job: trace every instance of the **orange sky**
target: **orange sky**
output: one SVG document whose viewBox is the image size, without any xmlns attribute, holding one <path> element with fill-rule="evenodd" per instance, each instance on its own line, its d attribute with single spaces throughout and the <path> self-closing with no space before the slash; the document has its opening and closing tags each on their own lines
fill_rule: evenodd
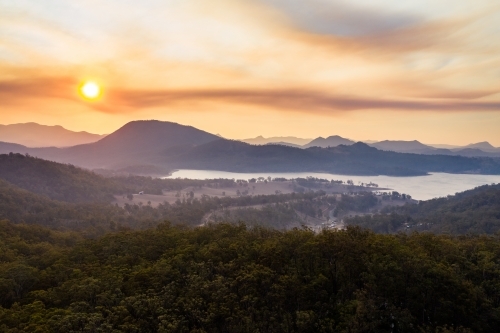
<svg viewBox="0 0 500 333">
<path fill-rule="evenodd" d="M 352 1 L 328 0 L 194 0 L 97 1 L 27 0 L 13 1 L 0 0 L 0 124 L 35 122 L 98 133 L 110 133 L 130 120 L 143 119 L 168 120 L 190 125 L 231 138 L 290 135 L 305 137 L 339 135 L 357 140 L 416 139 L 426 143 L 466 144 L 485 140 L 500 147 L 500 5 L 494 0 L 463 1 L 397 0 Z M 103 88 L 103 98 L 94 102 L 82 99 L 77 92 L 81 83 L 89 79 L 97 81 Z"/>
</svg>

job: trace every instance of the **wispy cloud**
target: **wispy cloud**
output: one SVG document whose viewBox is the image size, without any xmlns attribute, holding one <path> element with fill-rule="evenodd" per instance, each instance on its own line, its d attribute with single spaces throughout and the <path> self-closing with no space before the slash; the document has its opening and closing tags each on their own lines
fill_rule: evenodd
<svg viewBox="0 0 500 333">
<path fill-rule="evenodd" d="M 221 110 L 237 119 L 241 116 L 240 110 L 274 112 L 277 119 L 287 112 L 293 112 L 294 117 L 310 121 L 309 115 L 353 114 L 381 110 L 422 111 L 453 116 L 452 112 L 467 112 L 488 122 L 487 115 L 499 111 L 500 63 L 500 10 L 497 0 L 478 0 L 473 3 L 465 0 L 375 0 L 371 1 L 355 0 L 206 0 L 80 1 L 47 0 L 42 2 L 0 0 L 0 114 L 15 114 L 35 110 L 40 114 L 50 114 L 50 110 L 73 108 L 83 119 L 88 111 L 96 119 L 131 119 L 143 114 L 163 116 L 162 109 L 202 110 L 207 114 Z M 88 76 L 102 81 L 105 93 L 102 100 L 90 103 L 81 99 L 76 91 L 79 83 Z M 64 122 L 63 118 L 52 117 L 52 122 Z M 182 122 L 182 113 L 175 114 Z"/>
<path fill-rule="evenodd" d="M 107 92 L 104 99 L 99 102 L 89 103 L 89 107 L 106 113 L 125 112 L 132 112 L 147 108 L 164 107 L 197 103 L 201 105 L 210 102 L 216 102 L 230 104 L 241 104 L 263 106 L 276 109 L 307 113 L 317 113 L 340 112 L 359 110 L 382 110 L 421 111 L 500 111 L 500 102 L 490 102 L 476 99 L 491 95 L 500 91 L 479 91 L 471 92 L 447 91 L 435 92 L 426 99 L 389 99 L 330 93 L 305 89 L 226 89 L 156 89 L 148 90 L 126 89 L 113 89 Z M 78 103 L 88 103 L 79 98 L 75 91 L 76 83 L 74 79 L 66 77 L 59 78 L 37 78 L 29 80 L 0 81 L 0 96 L 2 103 L 9 104 L 21 103 L 31 99 L 56 98 L 72 100 Z"/>
<path fill-rule="evenodd" d="M 201 102 L 216 101 L 228 103 L 254 104 L 284 110 L 292 110 L 306 113 L 363 110 L 373 110 L 432 111 L 500 111 L 500 102 L 486 102 L 457 99 L 448 94 L 447 98 L 456 100 L 440 101 L 381 99 L 357 96 L 338 95 L 308 90 L 286 89 L 264 90 L 245 90 L 222 89 L 218 90 L 173 90 L 167 91 L 163 90 L 147 91 L 115 91 L 110 93 L 109 100 L 112 104 L 132 108 L 155 107 L 187 102 Z M 480 92 L 477 96 L 483 96 L 491 94 L 491 92 Z"/>
<path fill-rule="evenodd" d="M 342 36 L 346 37 L 353 36 L 373 35 L 395 30 L 415 25 L 424 21 L 424 17 L 410 12 L 396 11 L 392 11 L 370 8 L 365 4 L 364 6 L 356 5 L 352 2 L 336 0 L 325 1 L 323 0 L 311 0 L 307 1 L 293 0 L 260 0 L 263 2 L 274 7 L 288 17 L 291 23 L 301 30 L 316 34 Z"/>
</svg>

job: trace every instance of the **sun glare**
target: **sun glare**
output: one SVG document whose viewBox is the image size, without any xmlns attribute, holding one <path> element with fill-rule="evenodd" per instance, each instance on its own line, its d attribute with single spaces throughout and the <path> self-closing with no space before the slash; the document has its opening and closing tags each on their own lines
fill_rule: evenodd
<svg viewBox="0 0 500 333">
<path fill-rule="evenodd" d="M 101 88 L 100 87 L 97 83 L 90 81 L 88 81 L 83 84 L 80 89 L 82 95 L 86 98 L 91 99 L 95 99 L 99 96 L 101 92 Z"/>
</svg>

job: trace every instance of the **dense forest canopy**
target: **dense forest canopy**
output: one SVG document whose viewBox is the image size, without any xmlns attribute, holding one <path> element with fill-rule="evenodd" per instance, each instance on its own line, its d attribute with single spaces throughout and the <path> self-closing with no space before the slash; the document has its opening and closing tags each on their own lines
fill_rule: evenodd
<svg viewBox="0 0 500 333">
<path fill-rule="evenodd" d="M 500 239 L 496 237 L 454 237 L 419 234 L 379 235 L 356 228 L 338 232 L 326 231 L 319 234 L 299 229 L 283 232 L 258 227 L 249 229 L 242 225 L 222 224 L 192 229 L 163 224 L 151 230 L 110 234 L 94 240 L 82 240 L 77 234 L 57 232 L 41 227 L 12 224 L 3 220 L 0 224 L 0 328 L 2 332 L 322 332 L 496 332 L 500 322 Z"/>
</svg>

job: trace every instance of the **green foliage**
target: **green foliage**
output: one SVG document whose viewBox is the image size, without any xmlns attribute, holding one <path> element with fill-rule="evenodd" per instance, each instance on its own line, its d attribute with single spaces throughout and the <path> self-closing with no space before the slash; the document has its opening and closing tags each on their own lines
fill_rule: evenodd
<svg viewBox="0 0 500 333">
<path fill-rule="evenodd" d="M 411 203 L 401 207 L 389 207 L 382 211 L 382 214 L 371 216 L 356 217 L 348 220 L 349 224 L 371 229 L 377 232 L 390 233 L 405 230 L 431 231 L 435 233 L 458 234 L 494 234 L 500 232 L 500 184 L 483 186 L 451 196 L 419 202 L 418 206 Z"/>
<path fill-rule="evenodd" d="M 425 234 L 381 235 L 355 228 L 339 232 L 326 231 L 320 234 L 298 229 L 282 232 L 257 227 L 249 229 L 242 225 L 221 224 L 202 228 L 190 229 L 163 224 L 151 230 L 110 234 L 94 240 L 81 240 L 77 235 L 24 225 L 15 225 L 0 221 L 0 331 L 5 332 L 495 332 L 500 324 L 500 239 L 496 237 L 454 237 Z"/>
<path fill-rule="evenodd" d="M 19 187 L 55 200 L 70 202 L 108 202 L 114 199 L 112 195 L 119 191 L 114 183 L 110 180 L 71 165 L 55 163 L 32 157 L 12 153 L 8 155 L 0 155 L 0 178 L 5 180 Z"/>
<path fill-rule="evenodd" d="M 71 230 L 84 232 L 87 237 L 94 237 L 112 231 L 118 231 L 125 228 L 140 229 L 150 228 L 166 220 L 176 224 L 195 226 L 200 224 L 204 215 L 212 211 L 234 207 L 245 207 L 258 205 L 281 204 L 292 202 L 294 209 L 299 208 L 304 204 L 311 205 L 312 200 L 320 200 L 312 206 L 328 201 L 322 191 L 315 192 L 272 195 L 242 196 L 234 198 L 228 197 L 211 197 L 205 196 L 200 199 L 189 197 L 172 204 L 166 202 L 154 208 L 149 205 L 134 204 L 133 200 L 126 204 L 124 208 L 104 203 L 69 203 L 50 199 L 19 188 L 0 179 L 0 219 L 6 219 L 18 223 L 22 222 L 41 225 L 62 230 Z M 263 212 L 254 212 L 250 222 L 279 228 L 283 228 L 290 217 L 289 223 L 295 221 L 295 213 L 288 208 L 283 212 L 269 207 Z M 241 215 L 225 221 L 239 221 L 250 215 Z"/>
<path fill-rule="evenodd" d="M 335 212 L 336 216 L 347 213 L 350 211 L 361 212 L 367 212 L 378 204 L 378 199 L 373 193 L 369 192 L 361 192 L 354 195 L 342 195 L 340 200 L 336 207 Z"/>
<path fill-rule="evenodd" d="M 161 195 L 164 190 L 179 190 L 189 187 L 199 187 L 203 186 L 214 187 L 229 187 L 236 186 L 236 181 L 227 179 L 198 180 L 182 179 L 165 179 L 137 176 L 105 177 L 89 171 L 67 164 L 62 164 L 24 155 L 11 153 L 0 155 L 0 178 L 18 187 L 54 200 L 75 203 L 109 203 L 114 199 L 113 195 L 118 195 L 142 192 L 149 194 Z"/>
</svg>

